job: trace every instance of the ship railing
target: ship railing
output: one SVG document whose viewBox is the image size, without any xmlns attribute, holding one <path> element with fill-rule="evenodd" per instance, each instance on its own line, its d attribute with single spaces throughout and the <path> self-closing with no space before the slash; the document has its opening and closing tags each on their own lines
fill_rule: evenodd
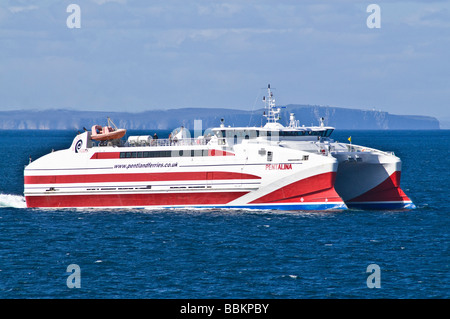
<svg viewBox="0 0 450 319">
<path fill-rule="evenodd" d="M 388 155 L 395 155 L 393 151 L 384 151 L 368 147 L 364 146 L 355 145 L 349 144 L 347 144 L 349 151 L 356 152 L 369 152 L 380 153 Z"/>
<path fill-rule="evenodd" d="M 152 139 L 149 141 L 132 143 L 128 142 L 124 145 L 127 146 L 150 146 L 154 147 L 169 146 L 187 146 L 200 145 L 204 145 L 208 144 L 209 140 L 210 139 L 202 138 L 190 138 L 172 139 L 166 138 L 168 139 L 161 139 L 157 138 L 159 139 Z"/>
<path fill-rule="evenodd" d="M 382 154 L 395 156 L 395 153 L 392 151 L 383 151 L 376 149 L 364 146 L 357 145 L 353 144 L 343 144 L 339 143 L 340 146 L 344 148 L 340 149 L 336 149 L 334 147 L 331 151 L 339 153 L 340 152 L 349 152 L 353 153 L 362 152 L 369 152 Z"/>
</svg>

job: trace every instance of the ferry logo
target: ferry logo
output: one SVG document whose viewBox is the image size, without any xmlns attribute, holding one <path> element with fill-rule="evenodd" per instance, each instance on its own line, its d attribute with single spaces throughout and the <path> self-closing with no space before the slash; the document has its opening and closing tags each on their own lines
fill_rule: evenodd
<svg viewBox="0 0 450 319">
<path fill-rule="evenodd" d="M 292 164 L 266 164 L 265 169 L 268 170 L 292 170 Z"/>
<path fill-rule="evenodd" d="M 82 148 L 83 142 L 84 141 L 80 140 L 76 143 L 75 148 L 75 153 L 78 153 L 81 148 Z"/>
</svg>

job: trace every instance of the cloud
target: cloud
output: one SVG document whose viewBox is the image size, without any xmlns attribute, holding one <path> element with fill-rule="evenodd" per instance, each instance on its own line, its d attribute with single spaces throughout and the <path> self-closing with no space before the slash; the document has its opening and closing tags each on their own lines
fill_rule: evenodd
<svg viewBox="0 0 450 319">
<path fill-rule="evenodd" d="M 126 4 L 127 2 L 127 0 L 92 0 L 99 5 L 102 5 L 108 3 L 113 3 Z"/>
<path fill-rule="evenodd" d="M 242 8 L 244 8 L 240 5 L 233 3 L 210 3 L 206 5 L 201 4 L 197 6 L 197 10 L 199 15 L 212 15 L 218 17 L 222 17 L 231 16 L 241 12 Z"/>
<path fill-rule="evenodd" d="M 408 16 L 404 19 L 405 23 L 411 26 L 422 27 L 450 28 L 450 23 L 449 19 L 450 17 L 450 11 L 448 8 L 436 7 L 426 7 Z"/>
<path fill-rule="evenodd" d="M 368 2 L 349 0 L 324 1 L 300 0 L 219 0 L 215 1 L 195 0 L 82 0 L 0 0 L 0 69 L 1 103 L 19 106 L 80 106 L 89 105 L 98 109 L 110 107 L 120 108 L 125 105 L 136 108 L 197 106 L 228 107 L 253 103 L 255 90 L 269 82 L 279 89 L 279 103 L 306 103 L 342 106 L 354 105 L 364 107 L 367 103 L 381 107 L 395 106 L 390 111 L 403 107 L 416 113 L 424 103 L 426 97 L 431 95 L 436 105 L 448 99 L 448 84 L 449 16 L 450 6 L 444 2 L 417 0 L 380 0 L 382 29 L 368 29 L 366 25 Z M 82 28 L 75 30 L 66 27 L 66 6 L 71 2 L 79 4 L 82 10 Z M 415 84 L 422 84 L 425 77 L 428 83 L 422 87 L 423 98 L 406 102 L 396 92 L 406 92 Z M 383 95 L 371 94 L 372 86 Z M 172 92 L 188 92 L 188 98 Z M 236 94 L 232 102 L 228 98 L 230 94 Z M 157 94 L 150 94 L 150 86 Z"/>
<path fill-rule="evenodd" d="M 29 11 L 36 10 L 38 9 L 38 6 L 34 5 L 29 5 L 27 6 L 14 6 L 8 7 L 8 8 L 11 13 L 17 13 Z"/>
</svg>

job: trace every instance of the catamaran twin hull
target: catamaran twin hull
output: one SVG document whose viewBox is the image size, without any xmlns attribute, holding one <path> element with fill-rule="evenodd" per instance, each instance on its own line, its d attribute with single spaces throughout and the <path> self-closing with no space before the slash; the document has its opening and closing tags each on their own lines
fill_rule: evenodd
<svg viewBox="0 0 450 319">
<path fill-rule="evenodd" d="M 117 128 L 108 117 L 108 126 L 94 125 L 91 131 L 76 136 L 70 149 L 51 153 L 29 164 L 25 169 L 24 176 L 25 180 L 24 193 L 28 207 L 201 207 L 309 210 L 344 209 L 348 207 L 394 209 L 414 208 L 415 206 L 400 188 L 401 160 L 391 153 L 354 145 L 335 142 L 329 137 L 335 128 L 324 125 L 324 118 L 320 119 L 320 126 L 302 127 L 291 112 L 288 128 L 278 123 L 281 109 L 276 107 L 269 84 L 267 99 L 263 97 L 267 122 L 264 127 L 225 127 L 223 120 L 219 127 L 212 129 L 210 134 L 193 139 L 188 138 L 186 129 L 175 130 L 168 139 L 162 140 L 148 136 L 130 136 L 125 144 L 117 137 L 125 135 L 126 130 Z"/>
<path fill-rule="evenodd" d="M 233 152 L 204 145 L 153 147 L 82 147 L 89 143 L 87 132 L 77 136 L 70 149 L 51 153 L 33 162 L 26 167 L 24 175 L 26 203 L 28 207 L 103 207 L 107 208 L 124 207 L 194 207 L 305 210 L 346 209 L 345 204 L 334 188 L 338 164 L 335 158 L 279 147 L 255 143 L 247 143 L 234 146 Z"/>
<path fill-rule="evenodd" d="M 400 187 L 401 168 L 402 164 L 401 160 L 392 153 L 388 153 L 373 149 L 369 150 L 363 146 L 351 145 L 345 145 L 352 151 L 334 152 L 333 156 L 338 160 L 339 164 L 335 186 L 336 190 L 349 208 L 374 209 L 412 209 L 416 207 L 413 203 L 403 191 Z"/>
</svg>

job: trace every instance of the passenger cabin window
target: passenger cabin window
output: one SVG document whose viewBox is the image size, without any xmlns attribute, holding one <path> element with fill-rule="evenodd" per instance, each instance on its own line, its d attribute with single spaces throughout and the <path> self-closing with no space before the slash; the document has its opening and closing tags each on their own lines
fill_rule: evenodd
<svg viewBox="0 0 450 319">
<path fill-rule="evenodd" d="M 203 149 L 199 149 L 195 150 L 185 150 L 163 151 L 153 151 L 131 152 L 120 152 L 120 158 L 159 158 L 182 157 L 198 157 L 216 155 L 221 153 L 213 150 Z M 223 152 L 223 157 L 228 153 Z"/>
<path fill-rule="evenodd" d="M 305 131 L 280 131 L 280 136 L 286 137 L 290 137 L 303 136 L 305 135 Z"/>
</svg>

